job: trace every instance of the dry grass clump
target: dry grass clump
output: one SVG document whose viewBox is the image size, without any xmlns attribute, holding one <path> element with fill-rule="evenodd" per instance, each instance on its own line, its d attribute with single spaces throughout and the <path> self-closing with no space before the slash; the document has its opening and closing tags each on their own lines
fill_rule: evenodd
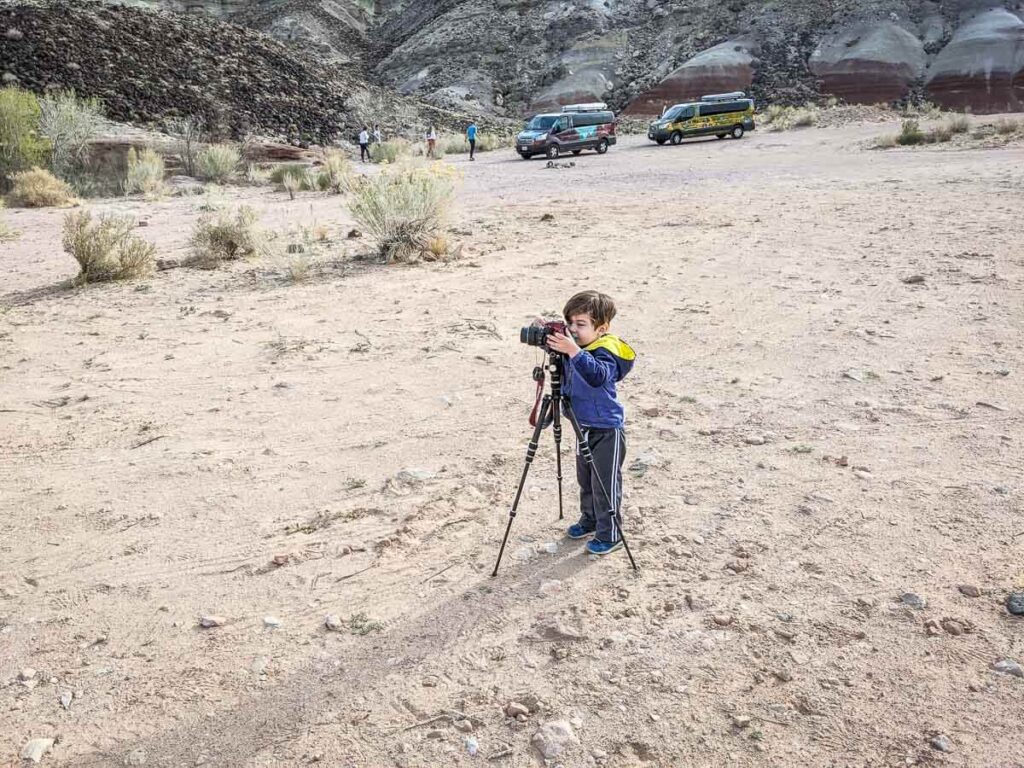
<svg viewBox="0 0 1024 768">
<path fill-rule="evenodd" d="M 236 146 L 229 144 L 211 144 L 199 151 L 196 160 L 196 175 L 203 180 L 223 184 L 234 178 L 238 171 L 241 160 L 241 153 Z"/>
<path fill-rule="evenodd" d="M 21 234 L 20 231 L 10 228 L 4 219 L 0 217 L 0 242 L 5 242 L 15 240 L 19 238 Z M 0 199 L 0 210 L 2 210 L 5 206 L 4 200 Z"/>
<path fill-rule="evenodd" d="M 1001 118 L 995 122 L 995 129 L 997 134 L 1002 135 L 1010 135 L 1024 129 L 1024 121 L 1008 118 Z"/>
<path fill-rule="evenodd" d="M 333 194 L 341 194 L 349 188 L 351 182 L 352 172 L 351 164 L 347 156 L 339 150 L 328 150 L 325 155 L 324 163 L 318 180 L 320 188 Z"/>
<path fill-rule="evenodd" d="M 256 212 L 251 207 L 243 206 L 233 211 L 217 210 L 203 214 L 197 223 L 190 240 L 191 255 L 186 263 L 202 268 L 214 268 L 223 262 L 252 257 L 266 252 L 267 246 L 265 235 L 257 226 L 258 220 Z"/>
<path fill-rule="evenodd" d="M 384 172 L 364 181 L 353 193 L 349 208 L 355 220 L 376 240 L 378 257 L 385 263 L 415 261 L 430 251 L 431 244 L 439 235 L 450 211 L 454 196 L 455 176 L 449 167 L 438 164 L 429 167 L 411 166 Z"/>
<path fill-rule="evenodd" d="M 468 154 L 470 149 L 468 140 L 464 134 L 443 134 L 438 138 L 437 145 L 443 154 Z M 492 134 L 487 134 L 478 132 L 476 142 L 475 153 L 494 151 L 500 144 L 498 138 Z"/>
<path fill-rule="evenodd" d="M 394 164 L 398 159 L 412 155 L 412 145 L 408 140 L 398 137 L 379 143 L 372 144 L 370 148 L 370 154 L 372 162 L 384 164 Z"/>
<path fill-rule="evenodd" d="M 817 124 L 821 111 L 818 106 L 809 103 L 801 107 L 797 107 L 781 105 L 770 105 L 765 111 L 761 120 L 767 125 L 771 131 L 781 131 L 804 127 L 809 127 Z"/>
<path fill-rule="evenodd" d="M 151 148 L 147 147 L 137 151 L 133 148 L 129 149 L 127 157 L 127 170 L 124 185 L 125 194 L 143 194 L 148 200 L 160 197 L 168 191 L 164 181 L 165 173 L 165 164 L 163 158 Z"/>
<path fill-rule="evenodd" d="M 130 279 L 145 276 L 152 273 L 155 267 L 155 247 L 142 238 L 131 233 L 135 225 L 131 218 L 111 215 L 102 215 L 94 222 L 91 214 L 87 211 L 69 213 L 65 218 L 63 232 L 63 247 L 79 264 L 80 272 L 76 279 L 80 283 Z"/>
<path fill-rule="evenodd" d="M 318 184 L 316 176 L 311 170 L 310 166 L 300 163 L 290 163 L 277 166 L 270 174 L 269 179 L 277 186 L 279 190 L 287 192 L 293 200 L 297 191 L 311 191 L 317 188 Z"/>
<path fill-rule="evenodd" d="M 103 122 L 102 107 L 96 98 L 79 98 L 72 89 L 48 94 L 39 100 L 39 129 L 41 134 L 49 139 L 51 151 L 50 160 L 52 169 L 57 176 L 67 179 L 82 171 L 85 165 L 89 142 L 100 132 Z"/>
<path fill-rule="evenodd" d="M 7 200 L 13 205 L 21 207 L 66 207 L 79 204 L 69 185 L 53 175 L 50 171 L 36 167 L 16 173 L 11 177 L 12 187 Z"/>
<path fill-rule="evenodd" d="M 964 115 L 957 115 L 951 117 L 942 123 L 927 130 L 922 129 L 917 119 L 907 119 L 902 122 L 900 134 L 894 135 L 879 136 L 874 142 L 873 147 L 881 149 L 892 148 L 898 146 L 911 146 L 940 143 L 946 143 L 952 140 L 954 135 L 967 133 L 970 128 L 970 120 Z"/>
</svg>

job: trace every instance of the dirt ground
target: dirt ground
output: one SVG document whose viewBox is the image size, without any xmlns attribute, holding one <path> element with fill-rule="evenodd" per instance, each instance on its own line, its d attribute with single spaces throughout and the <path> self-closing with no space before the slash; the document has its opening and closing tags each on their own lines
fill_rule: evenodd
<svg viewBox="0 0 1024 768">
<path fill-rule="evenodd" d="M 0 247 L 0 765 L 15 765 L 30 738 L 56 738 L 44 766 L 543 766 L 533 736 L 547 721 L 567 721 L 576 738 L 548 766 L 1024 766 L 1024 680 L 993 668 L 1002 659 L 1024 663 L 1024 624 L 1002 605 L 1024 579 L 1022 495 L 1024 148 L 868 150 L 863 143 L 885 127 L 861 125 L 657 147 L 638 136 L 561 169 L 501 152 L 453 161 L 463 173 L 452 240 L 464 244 L 458 262 L 382 268 L 353 260 L 369 243 L 345 237 L 352 225 L 342 198 L 237 188 L 222 195 L 253 204 L 274 231 L 326 225 L 330 236 L 305 283 L 289 284 L 279 258 L 212 271 L 169 269 L 145 281 L 68 290 L 58 284 L 77 270 L 60 248 L 60 210 L 4 212 L 23 239 Z M 518 331 L 536 312 L 557 311 L 575 290 L 592 287 L 611 293 L 620 309 L 612 328 L 638 349 L 638 365 L 620 389 L 628 415 L 625 529 L 641 571 L 634 575 L 623 552 L 596 561 L 562 535 L 576 502 L 567 437 L 566 521 L 558 521 L 552 437 L 546 432 L 498 578 L 490 576 L 525 453 L 537 350 L 518 343 Z M 93 209 L 135 213 L 164 259 L 180 258 L 203 197 L 101 202 Z M 520 719 L 505 716 L 512 701 L 530 711 Z"/>
</svg>

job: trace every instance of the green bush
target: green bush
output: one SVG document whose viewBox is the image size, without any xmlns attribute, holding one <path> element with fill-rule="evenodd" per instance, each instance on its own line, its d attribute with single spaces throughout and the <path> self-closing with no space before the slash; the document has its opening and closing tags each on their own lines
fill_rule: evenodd
<svg viewBox="0 0 1024 768">
<path fill-rule="evenodd" d="M 430 167 L 408 167 L 385 171 L 365 180 L 354 190 L 349 207 L 353 217 L 376 241 L 379 258 L 385 263 L 414 261 L 430 248 L 431 242 L 440 232 L 453 202 L 455 179 L 448 166 L 433 163 Z"/>
<path fill-rule="evenodd" d="M 0 181 L 10 179 L 15 173 L 35 167 L 42 167 L 48 164 L 50 147 L 48 141 L 39 134 L 40 116 L 40 104 L 35 95 L 30 92 L 13 87 L 0 88 Z"/>
<path fill-rule="evenodd" d="M 211 144 L 199 151 L 196 161 L 196 175 L 201 179 L 218 183 L 226 183 L 232 179 L 238 171 L 241 160 L 241 154 L 238 148 L 230 144 Z"/>
<path fill-rule="evenodd" d="M 12 188 L 8 196 L 9 201 L 14 205 L 24 207 L 64 207 L 78 204 L 69 185 L 53 175 L 50 171 L 35 167 L 15 174 L 11 177 Z"/>
<path fill-rule="evenodd" d="M 328 191 L 334 194 L 340 194 L 346 191 L 351 184 L 352 167 L 346 154 L 338 150 L 328 150 L 325 155 L 324 163 L 320 175 L 320 186 L 324 191 Z"/>
<path fill-rule="evenodd" d="M 127 157 L 127 172 L 124 184 L 125 194 L 141 194 L 150 199 L 159 197 L 166 193 L 166 186 L 164 181 L 165 171 L 165 164 L 163 158 L 151 148 L 147 147 L 139 151 L 134 148 L 129 149 Z"/>
<path fill-rule="evenodd" d="M 924 133 L 921 131 L 919 121 L 911 119 L 903 121 L 900 134 L 896 138 L 897 144 L 904 146 L 918 145 L 925 142 L 926 138 Z"/>
<path fill-rule="evenodd" d="M 955 115 L 948 120 L 946 127 L 951 134 L 960 134 L 968 132 L 971 124 L 969 118 L 965 115 Z"/>
<path fill-rule="evenodd" d="M 399 137 L 379 143 L 372 144 L 370 148 L 370 155 L 373 163 L 394 164 L 400 157 L 410 156 L 412 153 L 412 147 L 409 141 Z"/>
<path fill-rule="evenodd" d="M 223 262 L 246 258 L 265 253 L 267 249 L 265 237 L 257 225 L 257 216 L 254 210 L 245 205 L 232 212 L 215 210 L 200 217 L 190 240 L 191 255 L 188 260 L 189 265 L 205 268 L 214 268 Z"/>
<path fill-rule="evenodd" d="M 100 102 L 94 98 L 79 98 L 72 89 L 50 94 L 39 99 L 40 115 L 39 122 L 41 134 L 49 139 L 51 150 L 51 168 L 58 177 L 70 180 L 79 174 L 85 167 L 89 142 L 101 131 L 103 118 Z"/>
<path fill-rule="evenodd" d="M 127 279 L 145 276 L 153 272 L 155 267 L 155 247 L 142 238 L 132 234 L 135 224 L 131 218 L 102 214 L 94 224 L 90 212 L 82 211 L 68 214 L 64 219 L 63 248 L 79 263 L 80 271 L 76 281 L 83 283 Z"/>
</svg>

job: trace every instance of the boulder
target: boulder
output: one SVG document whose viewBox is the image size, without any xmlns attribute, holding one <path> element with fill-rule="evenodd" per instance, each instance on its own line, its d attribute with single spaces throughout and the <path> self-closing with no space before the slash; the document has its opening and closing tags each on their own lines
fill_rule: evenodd
<svg viewBox="0 0 1024 768">
<path fill-rule="evenodd" d="M 577 43 L 562 55 L 560 63 L 568 74 L 539 91 L 530 103 L 530 112 L 555 111 L 565 104 L 602 101 L 614 84 L 613 79 L 617 52 L 624 48 L 628 41 L 623 33 L 615 33 Z"/>
<path fill-rule="evenodd" d="M 809 59 L 809 67 L 819 80 L 819 89 L 824 93 L 834 95 L 849 103 L 870 104 L 899 100 L 909 95 L 914 83 L 924 73 L 926 58 L 923 43 L 911 33 L 891 22 L 858 24 L 839 31 L 822 41 Z"/>
<path fill-rule="evenodd" d="M 952 109 L 969 108 L 978 113 L 993 113 L 1024 110 L 1024 21 L 1012 12 L 1001 8 L 993 8 L 980 13 L 959 27 L 949 42 L 936 57 L 929 70 L 925 84 L 926 97 L 940 106 Z"/>
<path fill-rule="evenodd" d="M 642 116 L 659 115 L 668 107 L 676 103 L 697 100 L 706 94 L 739 91 L 748 92 L 753 81 L 757 48 L 755 43 L 749 38 L 738 38 L 717 45 L 694 56 L 659 82 L 655 87 L 641 93 L 626 106 L 624 113 L 628 115 Z"/>
</svg>

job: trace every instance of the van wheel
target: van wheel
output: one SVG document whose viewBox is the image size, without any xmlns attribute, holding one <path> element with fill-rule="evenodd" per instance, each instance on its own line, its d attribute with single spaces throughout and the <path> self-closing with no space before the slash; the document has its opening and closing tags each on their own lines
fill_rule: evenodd
<svg viewBox="0 0 1024 768">
<path fill-rule="evenodd" d="M 744 134 L 744 129 L 742 125 L 734 126 L 730 134 L 733 139 L 741 139 Z"/>
<path fill-rule="evenodd" d="M 671 133 L 670 140 L 671 144 L 675 145 L 679 145 L 683 139 L 682 134 L 678 131 Z"/>
<path fill-rule="evenodd" d="M 603 154 L 608 151 L 609 145 L 607 139 L 601 139 L 597 145 L 596 150 L 598 154 Z"/>
<path fill-rule="evenodd" d="M 666 140 L 667 139 L 662 138 L 658 138 L 660 139 L 656 139 L 656 143 L 660 146 L 665 144 Z"/>
<path fill-rule="evenodd" d="M 580 155 L 582 150 L 580 149 L 576 149 L 571 151 L 574 156 L 576 156 Z"/>
<path fill-rule="evenodd" d="M 547 148 L 546 153 L 547 158 L 552 159 L 557 159 L 560 155 L 560 150 L 558 146 L 553 144 Z"/>
</svg>

